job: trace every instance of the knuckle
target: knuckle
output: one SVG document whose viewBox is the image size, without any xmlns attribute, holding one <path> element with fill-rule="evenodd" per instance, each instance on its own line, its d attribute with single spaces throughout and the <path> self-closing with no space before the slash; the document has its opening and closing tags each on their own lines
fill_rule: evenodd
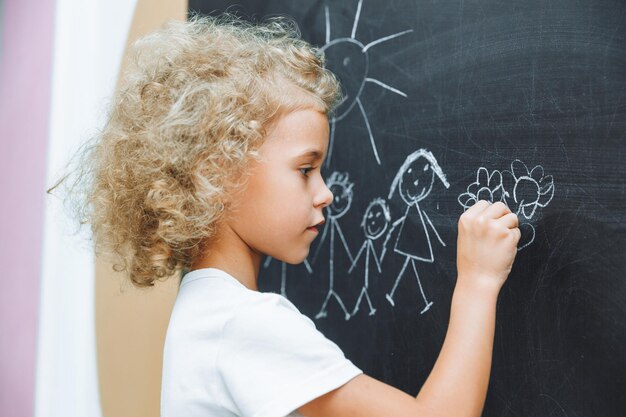
<svg viewBox="0 0 626 417">
<path fill-rule="evenodd" d="M 508 206 L 506 206 L 503 202 L 499 201 L 498 201 L 494 203 L 493 202 L 493 206 L 500 208 L 500 207 L 504 208 L 508 210 Z"/>
<path fill-rule="evenodd" d="M 462 214 L 459 218 L 459 225 L 467 226 L 470 221 L 471 221 L 471 217 L 472 217 L 470 212 L 466 211 L 466 212 Z"/>
<path fill-rule="evenodd" d="M 502 229 L 498 223 L 496 222 L 490 222 L 486 225 L 490 233 L 501 235 L 502 233 Z"/>
</svg>

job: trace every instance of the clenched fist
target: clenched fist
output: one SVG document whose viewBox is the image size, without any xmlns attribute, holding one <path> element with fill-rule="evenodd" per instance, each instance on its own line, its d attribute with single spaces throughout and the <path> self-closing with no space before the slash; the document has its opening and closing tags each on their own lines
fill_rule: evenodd
<svg viewBox="0 0 626 417">
<path fill-rule="evenodd" d="M 503 202 L 492 203 L 482 200 L 471 207 L 460 217 L 458 225 L 457 267 L 458 271 L 458 285 L 468 288 L 483 290 L 493 290 L 498 292 L 506 280 L 511 270 L 517 251 L 517 244 L 520 238 L 521 234 L 517 215 L 511 212 Z"/>
</svg>

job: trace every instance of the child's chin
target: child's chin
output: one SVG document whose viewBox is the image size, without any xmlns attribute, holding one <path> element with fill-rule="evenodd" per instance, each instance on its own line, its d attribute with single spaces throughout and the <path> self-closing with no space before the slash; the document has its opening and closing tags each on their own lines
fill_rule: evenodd
<svg viewBox="0 0 626 417">
<path fill-rule="evenodd" d="M 297 265 L 302 263 L 307 259 L 309 252 L 308 247 L 307 249 L 304 253 L 298 254 L 290 254 L 290 256 L 287 256 L 282 259 L 283 262 L 293 265 Z"/>
</svg>

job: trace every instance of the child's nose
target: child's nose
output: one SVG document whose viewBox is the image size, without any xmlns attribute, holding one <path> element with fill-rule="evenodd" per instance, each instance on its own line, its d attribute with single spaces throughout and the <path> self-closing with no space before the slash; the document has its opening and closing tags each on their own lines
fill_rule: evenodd
<svg viewBox="0 0 626 417">
<path fill-rule="evenodd" d="M 327 187 L 325 183 L 323 183 L 322 190 L 318 197 L 318 204 L 315 205 L 320 205 L 323 207 L 325 207 L 331 204 L 333 200 L 334 196 L 330 189 Z"/>
</svg>

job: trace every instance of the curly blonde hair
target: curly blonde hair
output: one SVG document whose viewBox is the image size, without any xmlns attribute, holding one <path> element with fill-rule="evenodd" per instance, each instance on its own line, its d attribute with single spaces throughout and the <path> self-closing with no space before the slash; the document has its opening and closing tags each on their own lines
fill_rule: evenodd
<svg viewBox="0 0 626 417">
<path fill-rule="evenodd" d="M 107 123 L 101 132 L 77 154 L 78 166 L 70 194 L 79 201 L 78 208 L 81 223 L 90 224 L 97 253 L 115 254 L 114 270 L 127 271 L 133 284 L 139 287 L 153 286 L 156 280 L 168 278 L 189 265 L 203 250 L 203 243 L 214 237 L 219 222 L 228 208 L 228 195 L 244 184 L 246 167 L 251 159 L 256 159 L 268 127 L 281 113 L 310 106 L 327 114 L 338 101 L 340 92 L 336 78 L 324 66 L 324 59 L 320 51 L 301 39 L 296 24 L 286 18 L 275 18 L 260 24 L 251 24 L 229 15 L 217 18 L 196 16 L 185 22 L 169 22 L 160 30 L 137 41 L 130 50 L 126 70 L 114 97 Z"/>
</svg>

